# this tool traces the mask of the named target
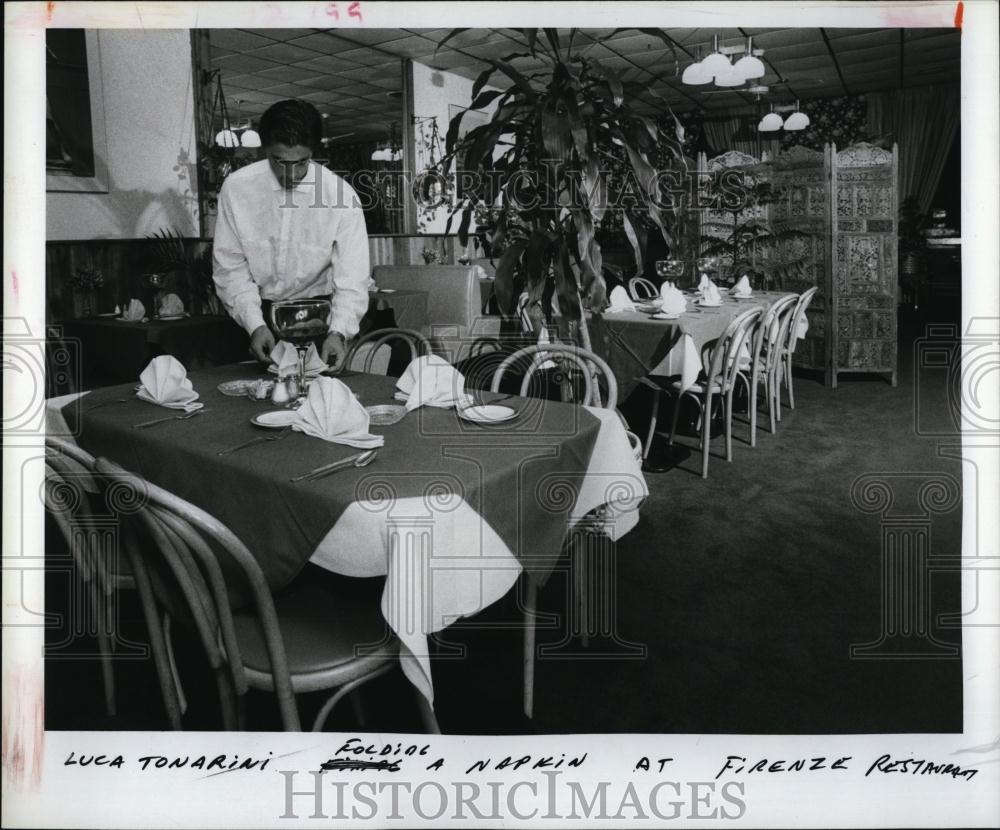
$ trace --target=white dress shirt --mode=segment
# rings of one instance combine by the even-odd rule
[[[356,192],[341,178],[314,162],[306,176],[293,190],[285,190],[272,172],[266,159],[235,171],[227,177],[219,193],[217,222],[213,247],[214,280],[218,295],[228,312],[249,334],[264,323],[260,299],[280,300],[332,295],[331,329],[351,339],[358,333],[359,322],[368,309],[369,252],[365,221]]]

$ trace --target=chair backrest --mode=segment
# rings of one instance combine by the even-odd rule
[[[432,352],[430,342],[420,333],[413,330],[395,328],[371,331],[355,340],[352,344],[345,361],[345,368],[358,370],[357,362],[361,363],[360,371],[370,374],[377,356],[381,362],[384,356],[384,362],[380,367],[380,373],[387,374],[390,367],[388,355],[379,356],[379,350],[383,347],[392,352],[395,345],[409,347],[409,361]]]
[[[378,287],[396,289],[409,289],[426,291],[428,295],[427,309],[428,323],[422,332],[431,342],[437,352],[460,351],[476,320],[481,314],[480,287],[476,270],[473,266],[417,265],[394,266],[380,265],[373,268],[373,279]]]
[[[794,353],[797,346],[798,338],[798,331],[801,323],[805,318],[807,310],[818,290],[818,285],[808,289],[800,295],[790,320],[787,332],[786,339],[780,342],[784,343],[789,353]]]
[[[123,518],[139,522],[148,542],[126,546],[136,577],[137,589],[143,604],[170,609],[183,609],[218,680],[227,675],[236,694],[243,695],[248,687],[235,633],[230,595],[219,556],[223,556],[241,579],[257,618],[270,661],[272,678],[285,730],[300,731],[300,722],[293,695],[286,654],[271,594],[260,566],[242,542],[223,524],[203,510],[107,460],[97,459],[94,473],[109,491],[114,487],[119,493],[108,501],[125,505]]]
[[[565,379],[572,384],[573,378],[578,378],[584,383],[584,391],[579,403],[612,410],[616,408],[618,391],[616,378],[607,363],[594,353],[576,346],[555,343],[530,345],[507,357],[496,369],[491,385],[491,391],[499,391],[504,374],[514,368],[524,372],[520,393],[523,397],[529,392],[533,374],[551,361],[557,362],[565,370],[569,364],[580,371],[574,373],[566,371]],[[606,390],[603,402],[601,396],[601,382]]]
[[[636,276],[631,278],[628,283],[628,292],[633,300],[638,300],[647,299],[659,296],[660,292],[659,288],[651,281],[643,277]]]
[[[754,329],[752,337],[752,366],[756,366],[763,357],[769,367],[776,358],[778,350],[778,344],[784,343],[784,333],[798,300],[798,295],[788,294],[779,298],[769,307],[759,319]]]
[[[718,382],[726,389],[733,382],[740,367],[740,355],[744,345],[748,343],[753,327],[764,314],[764,309],[760,307],[752,307],[740,313],[731,320],[723,334],[718,339],[712,349],[707,376],[709,382]]]

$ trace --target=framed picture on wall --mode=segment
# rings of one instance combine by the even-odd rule
[[[461,139],[475,128],[486,125],[489,121],[488,114],[456,105],[449,104],[449,123],[460,113],[464,112],[457,138]],[[456,190],[456,197],[459,201],[465,196],[462,177],[457,175]],[[460,153],[456,157],[454,170],[459,171],[464,169],[464,154]]]
[[[46,190],[51,191],[82,192],[108,192],[106,132],[99,32],[95,30],[49,28],[45,30],[46,46]]]

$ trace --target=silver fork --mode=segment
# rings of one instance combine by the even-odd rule
[[[291,432],[291,425],[284,428],[275,435],[267,436],[259,436],[242,443],[218,452],[217,453],[219,456],[228,454],[258,443],[277,441],[281,439]]]
[[[186,420],[201,414],[207,410],[199,409],[191,412],[180,415],[170,416],[132,425],[132,428],[137,429],[147,428],[164,422],[178,420]]]

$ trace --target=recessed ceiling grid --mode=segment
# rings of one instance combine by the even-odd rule
[[[573,52],[595,58],[627,79],[646,82],[655,94],[640,95],[638,110],[648,115],[663,111],[664,102],[679,112],[701,107],[713,113],[745,108],[757,99],[744,89],[684,86],[679,75],[688,64],[712,51],[716,34],[724,46],[743,45],[751,35],[754,47],[764,49],[765,76],[750,83],[769,87],[761,103],[867,92],[893,88],[959,81],[959,31],[950,29],[709,29],[665,29],[670,44],[636,30],[582,29],[575,34]],[[390,122],[401,120],[402,59],[406,58],[472,79],[493,61],[523,50],[523,38],[515,29],[470,29],[455,36],[440,50],[436,48],[451,30],[443,29],[316,29],[209,30],[212,67],[220,69],[231,115],[258,116],[271,104],[285,98],[304,98],[328,114],[327,134],[349,142],[384,139]],[[515,65],[527,74],[545,67],[543,58],[515,58]],[[562,44],[568,44],[569,30],[558,30]]]

